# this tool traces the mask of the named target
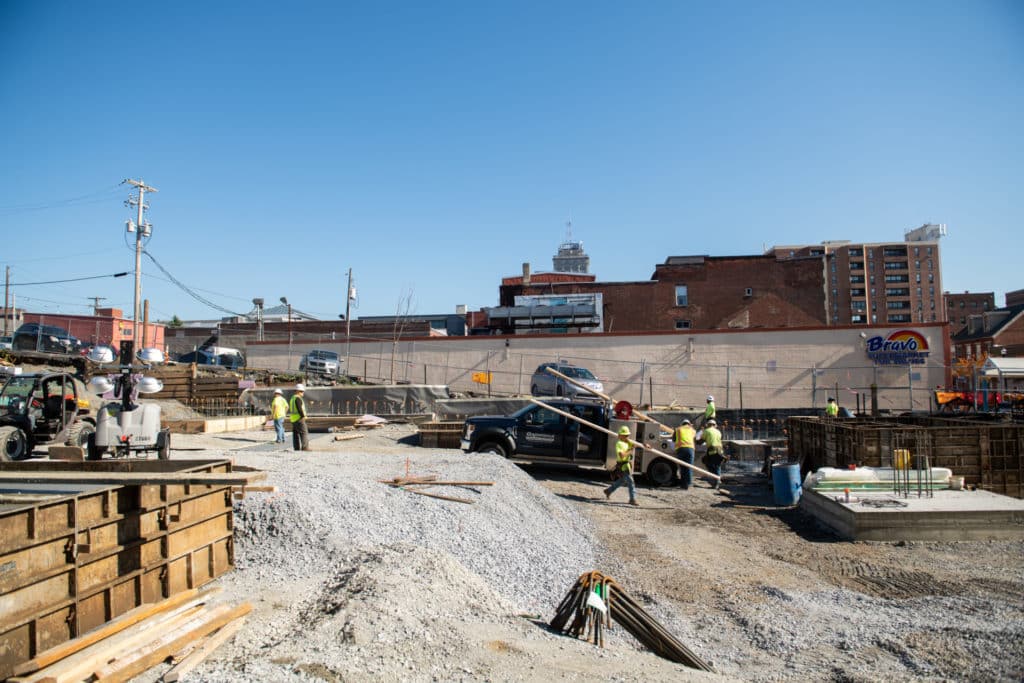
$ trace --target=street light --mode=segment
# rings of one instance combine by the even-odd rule
[[[288,307],[288,324],[289,344],[293,343],[292,342],[292,305],[288,302],[287,297],[280,297],[280,302]]]
[[[264,299],[262,298],[253,298],[252,301],[256,309],[258,327],[257,334],[257,341],[264,341],[263,315]]]

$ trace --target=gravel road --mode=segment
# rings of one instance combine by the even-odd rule
[[[333,434],[312,434],[312,452],[298,453],[274,445],[272,432],[174,437],[172,459],[230,457],[238,464],[265,469],[276,493],[253,493],[235,503],[235,570],[218,580],[225,602],[253,601],[254,610],[241,634],[196,671],[196,681],[529,681],[545,679],[578,681],[797,680],[1022,680],[1024,670],[1024,542],[907,543],[838,543],[797,511],[771,507],[765,480],[753,473],[726,472],[725,491],[715,492],[702,483],[689,490],[640,488],[640,508],[606,501],[599,491],[607,483],[598,473],[519,467],[496,457],[416,447],[414,426],[388,424],[357,439],[335,442]],[[547,631],[545,623],[578,575],[594,568],[611,575],[690,648],[714,665],[716,674],[696,672],[648,653],[618,627],[611,632],[606,650]],[[471,505],[426,497],[378,483],[408,474],[464,481],[494,481],[494,486],[438,487],[433,492],[473,500]],[[159,670],[138,680],[156,680]]]

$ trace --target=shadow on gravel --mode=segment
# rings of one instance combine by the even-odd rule
[[[742,472],[730,478],[727,473],[723,479],[723,489],[724,499],[711,506],[722,510],[732,509],[776,520],[807,541],[823,543],[842,541],[836,535],[818,522],[815,518],[796,507],[776,507],[769,480],[758,473]]]
[[[397,439],[397,443],[408,446],[420,446],[420,435],[417,433],[413,433]]]

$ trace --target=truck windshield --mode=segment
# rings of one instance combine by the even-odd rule
[[[23,399],[27,397],[33,388],[34,382],[34,378],[26,378],[14,377],[7,382],[0,394],[0,408],[7,409],[13,399],[19,397]]]

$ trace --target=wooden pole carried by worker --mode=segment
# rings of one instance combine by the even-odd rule
[[[607,394],[597,391],[574,379],[556,370],[552,366],[545,369],[548,373],[565,380],[573,385],[608,401],[614,405],[615,400]],[[632,412],[640,419],[646,421],[654,423],[666,431],[673,433],[674,429],[658,421],[639,410],[634,408]]]
[[[707,476],[719,482],[721,477],[701,468],[652,448],[631,438],[628,441],[635,446],[657,455],[677,464],[688,468],[694,471]],[[565,411],[532,397],[528,400],[535,404],[587,426],[617,438],[618,434],[614,432],[566,411]]]

